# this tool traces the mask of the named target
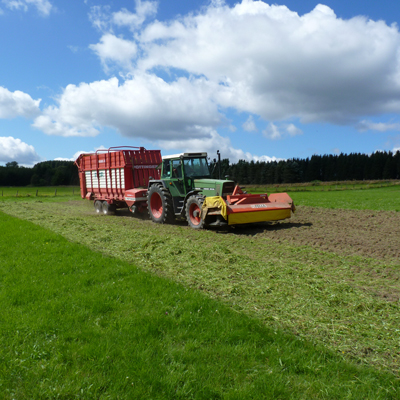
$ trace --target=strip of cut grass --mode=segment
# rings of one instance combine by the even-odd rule
[[[340,189],[336,189],[333,187],[321,186],[313,187],[309,190],[304,190],[300,187],[293,186],[274,188],[247,188],[249,193],[265,193],[287,192],[292,198],[296,205],[337,209],[369,210],[392,211],[400,211],[400,185],[394,185],[383,187],[367,187],[367,185],[362,186],[358,185],[358,188]]]
[[[316,207],[343,209],[365,210],[400,211],[400,185],[378,188],[364,190],[326,191],[304,192],[288,192],[290,196],[294,199],[295,204]]]
[[[196,291],[190,290],[171,280],[151,275],[126,262],[102,255],[31,223],[0,213],[0,308],[0,386],[3,399],[63,398],[100,399],[110,398],[189,399],[258,399],[265,398],[298,399],[322,398],[383,399],[398,398],[400,384],[392,375],[349,364],[340,357],[318,346],[236,312]]]
[[[69,196],[79,200],[80,196],[80,188],[77,186],[53,186],[44,187],[46,186],[36,187],[26,186],[24,187],[0,187],[0,199],[14,198],[38,197],[36,198],[51,197],[62,197]]]
[[[304,183],[292,183],[268,185],[246,185],[246,189],[255,193],[262,193],[266,191],[271,193],[282,192],[298,192],[296,191],[305,192],[334,191],[355,190],[367,190],[377,188],[383,188],[397,186],[400,184],[400,180],[376,180],[374,181],[349,181],[327,182],[316,181]]]
[[[294,185],[274,187],[245,187],[249,193],[266,193],[287,192],[292,198],[296,205],[301,205],[337,209],[371,210],[392,211],[400,211],[400,185],[388,182],[386,186],[384,183],[367,184],[369,183],[361,184],[362,183],[344,185],[298,186]]]

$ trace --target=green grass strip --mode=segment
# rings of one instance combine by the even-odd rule
[[[6,187],[2,186],[4,187],[0,187],[0,197],[39,197],[48,196],[52,197],[57,196],[75,196],[80,199],[80,190],[79,186],[40,186],[36,187],[32,186]]]
[[[384,399],[399,398],[400,384],[392,375],[353,365],[331,352],[261,323],[197,292],[170,280],[146,273],[129,263],[102,255],[31,223],[0,213],[0,397],[4,399],[135,399],[260,399],[264,398],[297,399],[321,398]]]
[[[359,189],[339,191],[326,191],[304,192],[288,192],[294,200],[295,204],[308,206],[341,209],[365,210],[400,211],[400,185],[387,187],[370,189]]]
[[[286,187],[245,187],[249,193],[266,193],[287,192],[292,198],[296,205],[337,209],[370,210],[393,211],[400,211],[400,184],[383,187],[377,187],[373,185],[366,184],[360,185],[352,185],[317,186],[297,186],[293,185]]]

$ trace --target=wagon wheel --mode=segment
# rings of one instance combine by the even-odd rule
[[[116,210],[116,208],[114,204],[108,204],[107,201],[103,201],[102,204],[101,209],[102,213],[106,215],[113,214]]]
[[[201,217],[201,211],[204,200],[203,196],[191,196],[188,200],[186,204],[186,216],[189,226],[195,229],[202,229],[204,226],[204,221]]]
[[[97,199],[94,203],[94,207],[97,214],[98,212],[98,214],[102,212],[102,202],[98,200]]]
[[[150,188],[148,192],[148,209],[149,215],[152,221],[158,223],[172,223],[174,219],[174,214],[173,209],[172,198],[170,192],[165,188],[161,185],[157,184],[153,184]]]

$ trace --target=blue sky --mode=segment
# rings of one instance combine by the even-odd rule
[[[235,162],[240,159],[267,160],[310,157],[314,154],[365,153],[400,150],[400,35],[398,25],[400,18],[400,3],[393,0],[347,2],[335,0],[325,2],[284,0],[271,3],[253,0],[196,0],[190,1],[162,0],[156,1],[134,0],[0,0],[0,166],[12,160],[29,167],[43,160],[75,159],[79,153],[115,146],[143,146],[149,149],[161,149],[164,155],[184,151],[207,151],[212,157],[218,149],[223,157]]]

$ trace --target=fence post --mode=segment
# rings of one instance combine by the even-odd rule
[[[38,188],[36,191],[36,198],[38,195]]]

